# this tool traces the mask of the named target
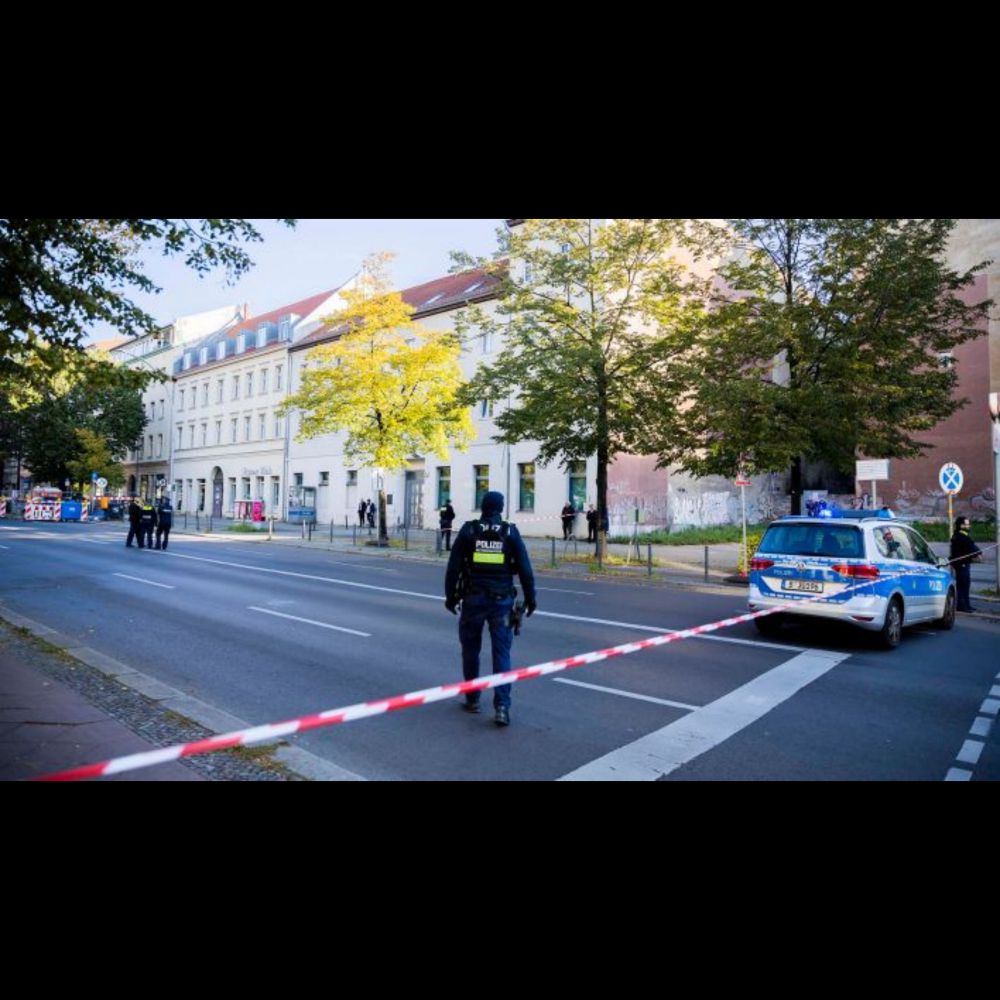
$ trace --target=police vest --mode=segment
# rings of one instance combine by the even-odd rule
[[[508,557],[506,543],[510,535],[510,526],[506,521],[498,525],[485,525],[480,521],[469,522],[473,528],[473,542],[471,555],[468,560],[467,566],[471,582],[475,583],[511,586],[514,568]]]
[[[154,519],[154,510],[152,506],[143,506],[141,510],[140,521],[143,523],[151,523]]]

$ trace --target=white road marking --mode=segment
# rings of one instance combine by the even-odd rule
[[[565,678],[555,677],[552,681],[634,699],[691,711],[697,710],[700,706],[677,702],[613,688],[587,683]]]
[[[956,768],[952,767],[947,773],[944,780],[949,781],[966,781],[970,780],[972,776],[972,772],[963,768]]]
[[[595,596],[593,592],[586,592],[575,590],[557,588],[543,587],[536,586],[536,591],[543,591],[559,593],[564,593],[577,594],[587,596]]]
[[[248,610],[254,610],[266,614],[278,617],[297,621],[329,629],[347,633],[363,637],[371,637],[371,634],[352,629],[287,614],[256,606],[248,606]]]
[[[993,720],[980,716],[974,722],[969,731],[971,735],[985,738],[989,736],[991,730],[993,725]]]
[[[171,585],[167,585],[125,574],[119,573],[115,573],[112,575],[130,580],[147,584],[165,589],[176,589],[176,587]]]
[[[179,553],[171,551],[166,554],[172,557],[186,559],[253,571],[262,573],[330,583],[357,588],[443,602],[443,595],[418,592],[317,575],[257,566],[230,561]],[[549,612],[539,610],[534,613],[539,616],[597,624],[601,624],[667,635],[682,630],[648,626],[626,622]],[[807,652],[806,647],[711,635],[699,635],[691,638],[779,650],[785,652]],[[850,653],[836,654],[846,658]]]
[[[956,756],[957,761],[974,766],[978,761],[985,744],[981,741],[977,740],[965,740],[960,751]]]
[[[1000,686],[993,686],[989,693],[990,696],[995,698],[1000,697]]]
[[[813,650],[800,654],[703,707],[661,729],[613,751],[563,776],[562,780],[655,780],[721,744],[845,660],[850,654]]]
[[[4,545],[0,545],[0,549],[8,550],[11,548],[8,546]]]
[[[989,716],[996,716],[1000,707],[1000,700],[996,699],[986,698],[979,709],[979,714]]]

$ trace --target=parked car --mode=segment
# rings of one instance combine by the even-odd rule
[[[750,564],[748,605],[751,612],[791,603],[795,607],[753,620],[760,633],[774,635],[785,620],[816,618],[834,620],[877,633],[880,645],[891,650],[900,643],[903,627],[929,621],[943,629],[951,629],[955,622],[956,588],[948,561],[935,556],[925,540],[912,528],[885,509],[878,511],[824,511],[818,516],[785,516],[769,525]]]

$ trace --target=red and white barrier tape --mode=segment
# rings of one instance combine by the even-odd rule
[[[431,703],[468,693],[539,677],[707,633],[810,603],[829,600],[822,595],[809,598],[799,598],[774,607],[604,649],[514,670],[484,678],[444,685],[396,696],[329,710],[280,723],[268,724],[188,743],[126,756],[37,777],[33,781],[71,781],[117,774],[208,752],[271,741],[297,733],[374,716],[397,710]],[[919,570],[906,570],[844,588],[837,596],[904,576],[918,574]]]

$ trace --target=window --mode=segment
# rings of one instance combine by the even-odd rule
[[[480,404],[480,418],[489,418],[493,417],[494,405],[493,401],[483,400]]]
[[[290,339],[291,315],[280,318],[278,329],[279,339],[282,341],[286,341]]]
[[[945,369],[949,369],[953,367],[955,362],[954,355],[950,352],[942,352],[938,354],[938,362],[941,368]]]
[[[231,418],[231,443],[237,443],[238,426],[238,422],[237,418]]]
[[[254,392],[254,374],[252,371],[246,373],[246,396],[249,398],[253,396]]]
[[[224,392],[224,379],[217,379],[216,387],[215,402],[219,403],[223,402]]]
[[[251,416],[244,416],[244,441],[251,441]]]
[[[209,382],[207,381],[202,384],[202,406],[208,406]]]
[[[272,493],[271,498],[271,507],[272,513],[277,513],[280,507],[280,477],[272,475],[271,480]]]
[[[136,456],[137,460],[142,460],[144,456],[144,442],[140,437],[136,451]]]
[[[282,436],[283,430],[282,418],[276,415],[274,419],[274,437],[278,438]]]
[[[266,414],[260,412],[258,422],[259,439],[262,440],[266,438]]]
[[[184,411],[185,407],[185,390],[180,388],[178,396],[179,401],[178,410],[180,412]]]
[[[199,351],[199,364],[203,365],[207,363],[208,359],[208,347],[202,347]]]
[[[242,333],[238,336],[236,353],[240,354],[244,352],[246,348],[247,338],[246,333]]]
[[[320,471],[319,476],[319,486],[329,486],[329,471]]]
[[[177,511],[180,512],[183,506],[183,481],[179,479],[174,481],[175,506]]]
[[[874,531],[875,545],[882,556],[889,559],[911,560],[915,558],[911,544],[911,536],[901,527],[888,525],[883,527],[876,527]]]
[[[161,399],[159,402],[159,418],[163,419],[165,415],[165,400]]]
[[[148,439],[148,456],[151,460],[154,456],[153,447],[153,436],[149,434]]]
[[[260,371],[260,393],[264,395],[267,391],[268,383],[268,369],[265,368]]]
[[[224,360],[226,352],[226,341],[222,341],[217,344],[216,349],[216,360]]]
[[[484,330],[481,335],[482,347],[482,353],[486,354],[492,350],[493,342],[493,338],[492,331]]]
[[[586,461],[574,461],[569,464],[569,484],[568,499],[575,511],[583,511],[586,499]]]
[[[264,499],[265,477],[259,475],[256,479],[256,488],[255,499]]]
[[[248,477],[243,477],[241,481],[243,497],[242,498],[246,500],[251,500],[251,479]]]
[[[200,434],[199,438],[200,444],[203,447],[207,445],[207,432],[208,426],[207,422],[202,422],[200,426]]]
[[[205,479],[197,479],[197,510],[200,512],[204,512],[205,508],[206,492],[206,483]]]
[[[282,388],[283,366],[279,364],[275,368],[275,391],[280,391]]]
[[[264,325],[257,330],[256,343],[257,348],[261,348],[266,345],[267,329]]]
[[[163,449],[163,434],[157,434],[157,443],[156,454],[157,458],[162,457]]]
[[[451,468],[447,466],[440,466],[437,470],[437,508],[443,507],[450,501],[451,493]]]
[[[347,485],[350,486],[352,485],[356,486],[358,481],[357,478],[357,470],[347,470]]]
[[[179,451],[183,446],[183,425],[176,425],[176,447]]]
[[[183,357],[183,370],[187,370],[191,367],[192,361],[192,354],[186,353]]]
[[[215,436],[214,441],[216,445],[222,444],[222,420],[218,418],[215,422]]]
[[[474,465],[474,471],[475,479],[474,510],[480,510],[484,494],[489,491],[489,465]]]
[[[240,380],[238,375],[234,375],[232,378],[231,387],[231,400],[239,400],[239,384]]]
[[[237,498],[236,485],[236,478],[231,476],[228,480],[228,501],[225,508],[230,511],[234,511],[235,506],[235,502]]]
[[[535,498],[535,463],[522,463],[518,465],[519,493],[518,509],[522,511],[533,511]]]
[[[303,484],[303,473],[295,473],[293,479],[294,477],[294,485],[297,487],[301,487]]]
[[[188,438],[189,445],[188,446],[193,448],[195,445],[195,425],[192,423],[187,426],[189,431]]]
[[[906,533],[910,541],[914,560],[935,565],[937,562],[924,539],[915,533],[907,530]]]

